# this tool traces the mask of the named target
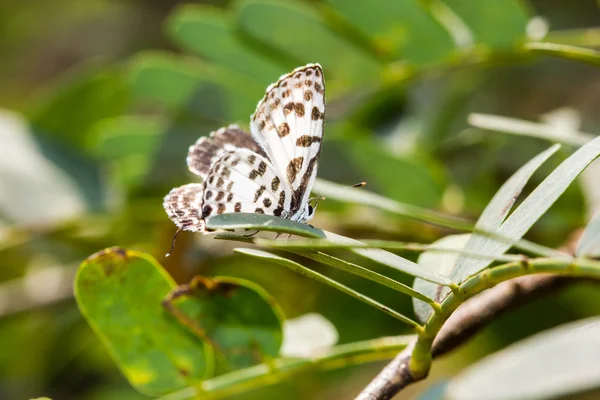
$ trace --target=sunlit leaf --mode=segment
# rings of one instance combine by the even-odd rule
[[[79,187],[69,174],[46,157],[43,150],[30,131],[26,121],[19,115],[9,112],[0,110],[0,169],[0,214],[7,220],[17,224],[42,224],[58,223],[82,215],[86,210],[85,200]]]
[[[234,16],[227,11],[202,5],[191,5],[187,4],[179,7],[170,15],[167,26],[167,31],[173,40],[185,49],[196,53],[214,62],[229,68],[246,74],[257,79],[266,86],[278,77],[287,72],[285,68],[277,65],[255,52],[241,40],[234,24]]]
[[[80,310],[131,384],[143,393],[157,395],[190,385],[210,375],[213,369],[212,348],[209,344],[193,337],[168,314],[161,304],[165,296],[176,287],[175,283],[154,259],[142,253],[116,248],[109,248],[93,255],[82,264],[75,281],[75,294]]]
[[[444,61],[453,53],[455,46],[449,34],[418,0],[405,0],[401,1],[389,0],[376,0],[367,2],[360,0],[327,0],[326,3],[332,6],[336,12],[340,13],[352,24],[359,29],[372,40],[377,48],[395,58],[399,58],[408,63],[418,65]]]
[[[281,349],[281,355],[285,357],[309,357],[318,352],[322,353],[329,350],[337,343],[339,336],[335,326],[328,320],[320,314],[316,313],[309,313],[295,318],[286,320],[284,324],[284,340]]]
[[[557,327],[525,339],[470,366],[451,381],[446,393],[448,399],[464,400],[488,398],[501,399],[553,399],[576,394],[600,387],[600,318],[590,318]]]
[[[178,296],[172,303],[174,308],[185,317],[191,331],[201,338],[208,338],[213,345],[217,364],[217,374],[223,373],[268,361],[278,356],[282,342],[283,335],[282,330],[283,315],[274,299],[255,283],[243,279],[228,277],[218,277],[212,278],[196,277],[191,284],[177,290]]]
[[[425,251],[418,257],[418,263],[421,267],[435,271],[445,276],[449,276],[453,269],[460,254],[455,252],[448,252],[446,253],[438,251]],[[437,302],[441,302],[446,292],[437,284],[420,279],[415,279],[412,288]],[[460,235],[449,235],[432,243],[436,248],[445,248],[453,250],[462,250],[468,242],[472,234],[462,234]],[[427,321],[433,312],[432,308],[426,303],[413,297],[413,307],[417,316],[421,322]]]
[[[229,213],[225,214],[217,215],[208,218],[206,224],[207,228],[212,229],[220,229],[224,230],[239,229],[245,229],[251,231],[259,230],[277,232],[291,234],[308,237],[324,237],[324,233],[319,229],[314,228],[309,225],[300,223],[286,219],[269,215],[250,213]]]
[[[600,136],[580,148],[556,168],[508,217],[496,231],[500,236],[511,239],[501,241],[490,238],[481,241],[476,251],[485,254],[502,254],[515,244],[549,208],[585,168],[600,155]],[[492,261],[473,257],[468,257],[458,262],[451,276],[454,281],[461,281],[466,277],[479,271],[489,265]]]
[[[579,240],[576,249],[576,256],[595,257],[600,257],[600,212],[598,212],[591,220],[586,227]]]
[[[418,277],[441,285],[448,285],[452,283],[449,279],[439,274],[435,271],[426,269],[411,261],[386,251],[380,249],[360,248],[354,248],[351,250],[355,253],[384,265],[403,272],[412,276]],[[360,244],[359,241],[329,232],[325,232],[326,238],[333,242],[344,244],[351,244],[355,243]]]

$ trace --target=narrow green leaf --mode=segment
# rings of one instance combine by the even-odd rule
[[[195,338],[178,325],[162,306],[163,298],[177,285],[150,255],[118,248],[109,248],[89,257],[81,266],[75,280],[75,297],[82,313],[129,381],[134,387],[145,394],[158,395],[197,383],[212,373],[213,365],[212,346]]]
[[[238,23],[243,31],[274,49],[295,59],[300,63],[319,62],[328,74],[330,71],[335,80],[328,81],[328,85],[347,89],[354,84],[362,84],[379,81],[382,65],[371,55],[354,46],[328,28],[320,16],[311,8],[300,2],[294,1],[283,2],[258,0],[245,0],[239,2],[236,9],[238,16]]]
[[[530,160],[524,165],[507,180],[496,193],[485,208],[475,225],[477,229],[493,231],[502,224],[512,208],[522,190],[535,172],[545,162],[562,146],[555,144]],[[477,251],[478,245],[467,244],[465,248],[467,250]],[[481,238],[481,235],[474,235],[472,241],[477,238]]]
[[[594,65],[600,65],[600,52],[596,50],[592,49],[560,44],[543,42],[529,42],[524,44],[524,49],[529,52],[535,54],[548,55],[550,56],[588,63]]]
[[[249,213],[228,213],[209,217],[206,223],[207,228],[212,230],[221,229],[225,230],[238,229],[268,231],[291,234],[307,237],[315,238],[326,236],[320,229],[316,229],[309,225],[300,223],[286,219],[268,215]]]
[[[457,251],[464,249],[472,234],[461,234],[459,235],[449,235],[432,243],[432,245],[439,249],[449,249],[453,252],[426,251],[421,254],[418,259],[418,264],[422,267],[439,273],[448,276],[450,275],[460,255]],[[420,279],[415,279],[413,285],[413,289],[440,303],[446,295],[447,291],[442,289],[439,285]],[[413,306],[415,313],[421,322],[427,321],[434,310],[428,304],[415,298],[413,300]]]
[[[321,179],[317,179],[313,191],[330,199],[353,204],[359,204],[369,206],[390,212],[394,214],[421,221],[442,226],[458,229],[472,229],[472,224],[467,220],[460,218],[447,215],[424,208],[396,201],[384,196],[379,195],[362,188],[360,189],[360,195],[356,194],[355,189],[350,190],[346,187],[339,184]]]
[[[307,249],[342,249],[365,248],[376,248],[390,250],[401,250],[415,252],[432,252],[453,253],[478,257],[486,257],[491,260],[504,261],[508,262],[522,260],[523,256],[510,254],[504,255],[488,255],[475,252],[470,252],[460,249],[449,249],[445,247],[439,247],[432,244],[428,244],[380,240],[376,240],[364,239],[357,243],[338,243],[323,239],[293,239],[285,240],[257,238],[251,241],[256,244],[286,250]]]
[[[472,365],[452,379],[446,393],[449,399],[466,400],[488,398],[507,399],[551,399],[567,397],[594,389],[600,388],[600,318],[594,317],[563,325],[532,336],[491,355]]]
[[[234,24],[234,17],[230,12],[200,4],[185,4],[177,7],[169,16],[167,27],[168,34],[174,41],[185,49],[197,53],[207,59],[231,69],[244,73],[256,79],[266,87],[272,81],[287,72],[285,68],[277,65],[254,51],[242,41]]]
[[[404,284],[396,281],[392,279],[363,267],[346,261],[322,252],[311,250],[301,250],[296,248],[296,249],[290,251],[323,264],[331,266],[370,280],[378,283],[400,292],[421,300],[427,303],[432,303],[433,300]],[[258,239],[254,242],[260,245],[265,243]],[[277,241],[269,241],[273,242]]]
[[[415,65],[421,65],[444,61],[452,55],[455,46],[448,32],[427,11],[418,0],[405,0],[401,1],[389,0],[372,0],[368,2],[361,0],[326,0],[326,3],[333,7],[335,11],[341,14],[352,24],[372,40],[376,48],[396,58],[401,58],[403,62]]]
[[[380,249],[360,248],[354,248],[351,250],[355,253],[384,265],[403,272],[412,276],[418,277],[428,281],[443,285],[448,285],[453,284],[451,280],[433,271],[423,268],[417,264],[394,254]],[[325,235],[327,239],[333,242],[343,244],[363,244],[356,240],[325,231]]]
[[[531,227],[551,206],[584,169],[600,155],[600,137],[597,137],[576,151],[553,171],[514,211],[502,224],[496,232],[502,237],[510,238],[512,241],[500,241],[490,238],[483,240],[477,248],[477,252],[491,255],[504,253],[526,233]],[[458,262],[451,276],[453,280],[459,281],[487,267],[491,262],[485,259],[469,257]]]
[[[455,13],[470,30],[474,38],[475,42],[494,48],[509,48],[514,46],[520,41],[524,39],[526,31],[526,26],[529,16],[522,2],[515,0],[479,0],[475,2],[467,2],[460,0],[440,0],[445,4]]]
[[[598,212],[591,220],[586,227],[579,240],[576,249],[576,255],[582,257],[587,257],[600,258],[600,212]]]
[[[283,340],[282,325],[284,316],[274,299],[259,286],[247,280],[229,277],[216,277],[212,278],[196,277],[191,283],[177,290],[177,298],[172,301],[173,307],[185,317],[193,333],[200,332],[200,337],[208,337],[214,345],[214,351],[217,363],[216,373],[217,375],[264,362],[277,357]]]
[[[554,126],[547,123],[540,123],[511,118],[495,115],[473,113],[468,116],[468,123],[477,128],[518,135],[544,139],[552,142],[573,145],[579,147],[592,140],[594,136],[587,133],[577,132],[564,132],[564,128],[560,126]]]
[[[265,251],[245,248],[240,248],[233,250],[239,253],[269,261],[282,265],[302,275],[332,287],[378,309],[399,320],[413,327],[418,328],[419,324],[411,319],[364,295],[346,286],[341,284],[334,280],[305,267],[298,263]]]

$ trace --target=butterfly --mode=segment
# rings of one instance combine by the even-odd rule
[[[180,230],[207,233],[205,218],[218,214],[242,212],[272,215],[304,223],[312,218],[316,208],[311,203],[310,194],[316,178],[323,135],[325,108],[325,88],[323,70],[319,64],[308,64],[282,76],[267,88],[265,94],[250,119],[250,134],[233,124],[213,132],[207,137],[202,137],[188,150],[187,163],[189,170],[199,176],[201,181],[172,189],[164,199],[163,206],[169,217]]]

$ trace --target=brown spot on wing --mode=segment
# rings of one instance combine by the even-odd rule
[[[283,122],[278,126],[277,130],[279,137],[283,137],[282,138],[286,136],[290,133],[290,128],[288,123],[287,122]]]
[[[258,172],[262,177],[266,171],[267,166],[265,162],[263,161],[261,161],[258,166]]]
[[[304,100],[308,102],[309,101],[313,98],[313,92],[310,90],[306,90],[304,93]]]
[[[272,192],[276,192],[278,189],[280,182],[279,178],[278,177],[274,177],[271,183],[271,188]]]
[[[264,192],[266,190],[266,186],[263,185],[259,187],[255,193],[254,200],[254,202],[257,202],[260,197]]]
[[[315,121],[320,119],[324,119],[324,114],[321,112],[320,111],[317,106],[314,106],[311,113],[311,119]]]
[[[234,211],[236,212],[240,212],[241,210],[241,204],[240,202],[236,202],[234,206]]]
[[[293,183],[295,180],[297,175],[300,171],[302,166],[303,161],[303,157],[298,157],[291,160],[287,167],[287,176],[288,182]]]
[[[303,147],[309,147],[314,143],[320,143],[321,141],[321,137],[317,136],[304,135],[299,137],[298,138],[296,142],[296,146]]]
[[[223,214],[225,212],[226,208],[225,204],[223,203],[219,203],[218,206],[217,213],[219,214]]]
[[[299,102],[296,102],[294,106],[296,114],[299,117],[303,117],[305,113],[305,109],[303,104]]]

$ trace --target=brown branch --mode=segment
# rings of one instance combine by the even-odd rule
[[[451,315],[435,338],[432,347],[432,357],[440,356],[454,349],[465,342],[489,323],[504,313],[543,295],[553,293],[575,281],[581,281],[581,278],[573,278],[550,274],[538,274],[518,277],[501,283],[481,293],[466,301]],[[403,388],[412,383],[425,378],[425,376],[416,378],[411,375],[408,367],[413,349],[414,343],[395,357],[372,381],[358,396],[355,400],[381,400],[390,399]]]

